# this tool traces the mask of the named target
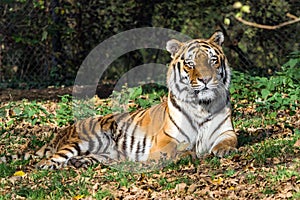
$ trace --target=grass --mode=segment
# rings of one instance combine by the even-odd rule
[[[83,169],[66,168],[57,171],[37,170],[32,167],[36,160],[0,163],[0,199],[14,199],[18,198],[33,199],[80,199],[91,197],[95,199],[112,198],[120,198],[125,196],[153,198],[172,198],[195,197],[204,198],[208,196],[216,198],[260,198],[275,197],[296,199],[300,197],[300,194],[296,186],[300,181],[299,171],[300,165],[300,147],[294,145],[300,138],[299,124],[295,125],[299,120],[300,113],[299,108],[300,84],[298,79],[293,78],[297,65],[292,70],[286,65],[282,71],[267,79],[263,77],[255,77],[234,71],[231,90],[232,98],[234,124],[239,134],[239,152],[233,154],[224,158],[219,158],[204,154],[203,159],[193,160],[190,156],[168,164],[163,168],[154,168],[156,170],[133,173],[129,171],[98,165]],[[1,137],[0,156],[24,150],[35,150],[51,139],[57,128],[66,126],[74,121],[74,116],[86,117],[87,115],[106,114],[117,111],[130,110],[148,107],[159,102],[166,93],[164,88],[155,88],[151,87],[124,88],[120,93],[114,93],[112,99],[102,100],[95,98],[87,103],[73,100],[70,96],[62,96],[59,102],[42,101],[38,102],[25,100],[16,102],[0,103],[0,131]],[[26,174],[21,177],[13,175],[20,170]],[[78,113],[73,113],[73,106],[81,106]],[[178,186],[183,183],[183,188]]]

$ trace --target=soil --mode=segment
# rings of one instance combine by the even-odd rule
[[[0,89],[0,102],[16,101],[24,99],[33,100],[49,100],[56,101],[60,99],[60,96],[73,93],[73,86],[68,86],[70,87],[51,88],[37,89],[13,89],[9,88],[5,89]],[[113,85],[103,84],[102,85],[98,85],[97,88],[96,93],[99,98],[106,98],[111,94],[114,87]],[[76,88],[75,92],[79,90],[77,89]],[[82,89],[81,87],[80,92]],[[87,89],[89,88],[84,88]]]

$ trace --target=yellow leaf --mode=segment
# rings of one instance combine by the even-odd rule
[[[22,171],[16,171],[13,176],[21,176],[22,177],[26,175],[26,173]]]
[[[78,195],[72,198],[74,200],[79,200],[85,197],[83,196],[85,195]]]
[[[216,184],[220,185],[222,183],[223,179],[222,177],[218,177],[220,178],[215,178],[212,182],[214,183],[212,184]]]
[[[235,190],[235,187],[231,186],[227,189],[230,190]]]

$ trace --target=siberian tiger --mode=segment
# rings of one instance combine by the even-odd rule
[[[232,124],[229,92],[230,76],[230,68],[221,47],[224,40],[223,32],[217,31],[208,39],[196,39],[185,42],[180,42],[174,39],[167,42],[166,49],[171,55],[172,60],[169,65],[167,76],[167,83],[169,91],[167,101],[149,108],[128,113],[116,114],[88,118],[77,122],[58,133],[51,142],[40,149],[36,154],[47,158],[38,163],[38,167],[44,169],[55,169],[67,165],[72,165],[76,167],[81,167],[100,162],[106,164],[111,162],[124,160],[137,161],[157,160],[163,156],[172,159],[178,151],[192,151],[198,157],[205,153],[212,153],[217,156],[221,157],[236,149],[237,137]]]

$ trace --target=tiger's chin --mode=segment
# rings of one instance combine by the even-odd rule
[[[209,90],[194,90],[195,100],[200,104],[205,104],[205,105],[209,104],[216,98],[216,94],[213,91]]]

